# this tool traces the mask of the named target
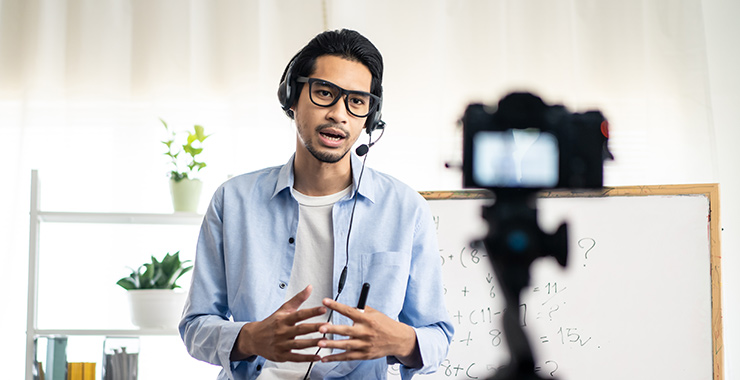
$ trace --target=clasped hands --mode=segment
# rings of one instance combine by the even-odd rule
[[[369,360],[389,356],[394,356],[405,365],[412,367],[422,366],[414,329],[403,323],[394,320],[369,306],[363,311],[329,299],[323,299],[323,306],[305,309],[299,308],[310,296],[312,289],[311,284],[285,303],[269,317],[262,321],[247,323],[242,327],[232,350],[231,360],[243,360],[253,355],[258,355],[275,362],[310,362],[319,361],[326,362],[360,360]],[[328,308],[349,318],[354,322],[352,326],[336,325],[329,323],[298,323],[313,317],[325,314]],[[341,349],[345,352],[324,356],[296,353],[292,351],[311,347]],[[322,338],[297,339],[297,337],[315,332],[345,336],[349,339],[337,340]]]

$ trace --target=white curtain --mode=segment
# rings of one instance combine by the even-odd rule
[[[512,90],[536,92],[548,103],[560,103],[577,112],[598,108],[611,120],[611,148],[617,160],[607,164],[607,185],[718,182],[718,168],[710,103],[705,34],[701,0],[622,0],[618,1],[546,0],[243,0],[0,0],[0,131],[4,172],[0,205],[1,263],[19,274],[0,278],[0,289],[14,289],[3,302],[13,313],[2,312],[7,342],[0,350],[0,357],[10,358],[12,378],[22,377],[26,296],[24,292],[27,261],[30,169],[39,169],[42,180],[42,207],[47,210],[171,212],[166,179],[167,168],[162,141],[166,136],[158,118],[181,130],[201,123],[209,134],[203,156],[208,165],[202,176],[206,183],[202,204],[227,176],[285,162],[295,147],[292,123],[281,113],[275,95],[279,78],[289,58],[311,38],[326,28],[353,28],[368,36],[383,53],[386,65],[384,110],[387,132],[369,155],[369,165],[398,177],[419,190],[460,189],[461,173],[443,168],[445,163],[460,161],[461,133],[456,122],[470,101],[492,103]]]

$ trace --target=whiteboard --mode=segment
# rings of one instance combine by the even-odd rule
[[[597,194],[544,193],[538,202],[540,227],[551,233],[563,222],[567,222],[569,238],[568,266],[562,269],[552,257],[539,259],[532,264],[530,287],[522,291],[521,323],[534,352],[536,370],[541,377],[565,380],[682,379],[722,379],[721,313],[719,305],[719,254],[716,205],[718,197],[716,185],[609,188]],[[487,227],[481,217],[481,207],[492,200],[475,198],[481,192],[426,193],[437,227],[447,307],[456,331],[447,357],[436,374],[417,377],[423,379],[487,379],[510,360],[501,323],[505,302],[485,251],[470,248],[470,243],[485,236]],[[390,378],[399,378],[396,366],[389,369]]]

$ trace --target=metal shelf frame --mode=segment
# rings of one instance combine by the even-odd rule
[[[38,291],[39,263],[41,223],[86,223],[156,225],[199,225],[202,221],[203,216],[196,213],[111,213],[81,212],[53,212],[40,210],[40,184],[38,170],[31,170],[31,186],[29,240],[28,288],[27,311],[25,380],[33,380],[33,364],[36,356],[35,347],[35,342],[38,337],[49,336],[93,336],[126,337],[177,335],[177,331],[173,329],[38,329]]]

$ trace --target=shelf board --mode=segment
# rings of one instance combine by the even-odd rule
[[[41,329],[33,331],[35,336],[98,336],[121,337],[156,336],[162,336],[179,335],[177,329],[164,329],[148,328],[146,329]]]
[[[159,213],[106,213],[84,212],[61,212],[39,211],[38,214],[39,220],[45,222],[68,223],[97,223],[120,224],[162,224],[171,225],[175,224],[188,225],[198,225],[202,223],[203,215],[195,213],[180,212],[167,214]]]

